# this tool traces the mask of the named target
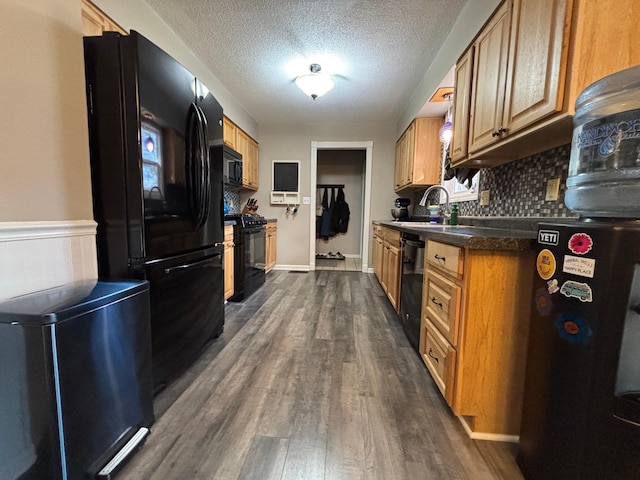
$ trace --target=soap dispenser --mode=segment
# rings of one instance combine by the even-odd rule
[[[454,226],[458,224],[458,204],[454,203],[451,210],[450,217],[450,225]]]

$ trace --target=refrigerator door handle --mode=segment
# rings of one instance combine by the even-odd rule
[[[189,110],[187,121],[186,140],[187,144],[186,147],[185,168],[189,209],[193,223],[197,225],[198,215],[198,194],[196,186],[196,167],[195,162],[196,150],[198,144],[197,125],[197,113],[195,104],[192,103]]]
[[[200,156],[201,172],[200,183],[202,188],[201,193],[200,226],[202,226],[206,223],[209,214],[210,192],[211,183],[210,174],[210,160],[208,136],[208,126],[206,116],[204,112],[200,107],[196,107],[199,115],[200,137]]]
[[[215,259],[222,255],[218,253],[204,259],[196,262],[179,265],[171,267],[168,267],[164,269],[165,274],[169,274],[173,273],[177,271],[182,271],[199,268],[202,268],[214,263]]]

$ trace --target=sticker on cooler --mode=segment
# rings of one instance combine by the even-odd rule
[[[551,278],[555,273],[556,269],[556,261],[555,257],[551,251],[547,249],[542,249],[539,253],[537,257],[536,265],[537,271],[539,275],[543,280],[547,280]]]
[[[554,246],[558,246],[559,233],[558,231],[550,230],[539,230],[538,235],[538,243],[543,244]]]
[[[593,302],[592,290],[589,284],[572,281],[566,281],[560,289],[560,293],[570,298],[576,298],[583,302]]]
[[[565,255],[564,259],[562,272],[590,278],[594,277],[595,266],[596,262],[595,259],[586,258],[569,255]]]
[[[568,247],[572,253],[579,255],[583,255],[589,252],[592,248],[593,244],[593,240],[588,234],[584,233],[574,233],[570,238],[568,242]]]

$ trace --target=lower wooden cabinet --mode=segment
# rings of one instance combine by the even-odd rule
[[[232,296],[234,292],[234,251],[233,230],[233,226],[225,225],[224,230],[224,298],[225,300]]]
[[[276,263],[276,245],[277,225],[277,221],[269,221],[266,225],[266,261],[265,270],[268,271],[274,267]]]
[[[453,412],[461,418],[472,438],[483,438],[499,440],[515,440],[519,434],[529,322],[533,257],[533,251],[501,251],[475,250],[430,240],[426,247],[419,352],[431,375]]]
[[[374,231],[372,257],[374,271],[382,287],[394,308],[397,312],[399,309],[400,287],[402,252],[400,231],[378,225],[374,225]]]

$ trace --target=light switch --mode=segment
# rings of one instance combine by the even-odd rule
[[[558,201],[558,195],[560,182],[560,178],[554,178],[556,179],[551,179],[547,181],[545,197],[545,201]]]
[[[485,206],[489,205],[490,191],[491,190],[484,190],[480,192],[480,206]]]

